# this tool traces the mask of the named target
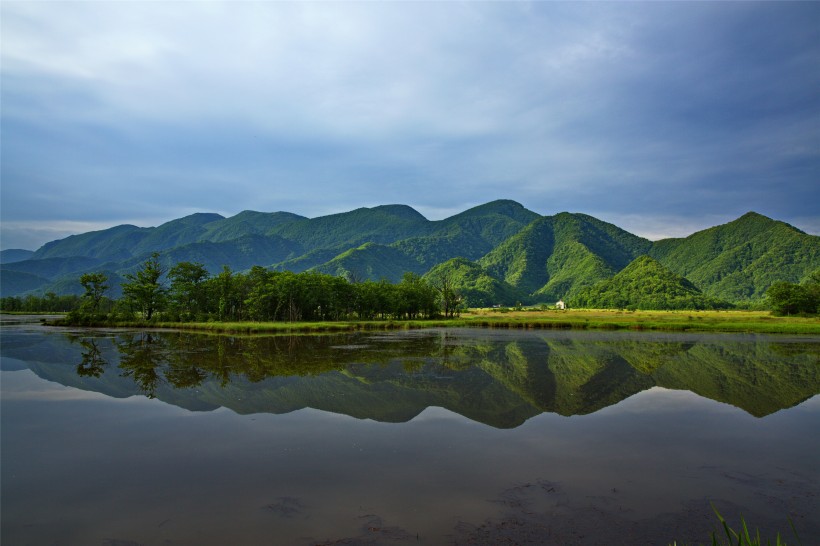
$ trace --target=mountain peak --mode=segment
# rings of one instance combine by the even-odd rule
[[[418,220],[427,221],[427,218],[410,206],[401,204],[390,204],[386,205],[382,205],[374,207],[370,210],[382,212],[391,216],[408,220]]]
[[[200,226],[211,222],[226,219],[222,215],[215,213],[197,212],[165,223],[159,226],[160,227],[172,225],[185,225]]]
[[[527,224],[540,217],[540,215],[527,209],[522,205],[516,201],[505,199],[499,199],[478,205],[451,217],[445,220],[461,219],[495,214],[508,217],[523,224]]]
[[[744,214],[738,218],[723,225],[708,229],[717,230],[725,226],[730,227],[741,228],[745,230],[764,230],[773,229],[778,227],[787,229],[802,234],[806,233],[795,226],[779,220],[775,220],[771,218],[756,212],[751,211]]]

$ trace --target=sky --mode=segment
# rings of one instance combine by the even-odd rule
[[[621,3],[617,2],[280,2],[156,1],[56,2],[3,0],[0,4],[0,248],[35,249],[49,240],[126,223],[149,227],[196,212],[286,211],[312,217],[385,204],[408,204],[433,221],[496,199],[512,199],[543,216],[565,211],[586,213],[650,239],[687,235],[754,211],[820,235],[820,2]]]

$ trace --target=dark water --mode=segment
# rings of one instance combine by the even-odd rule
[[[779,530],[793,544],[790,517],[805,544],[820,544],[820,337],[441,330],[320,336],[238,337],[169,332],[67,331],[6,324],[2,330],[2,544],[132,545],[331,544],[668,544],[672,541],[706,542],[717,523],[710,502],[731,520],[740,514],[771,537]]]

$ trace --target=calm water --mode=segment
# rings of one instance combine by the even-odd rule
[[[2,327],[2,543],[6,545],[449,544],[667,544],[673,540],[706,542],[716,522],[709,502],[733,519],[741,512],[754,525],[793,538],[787,519],[792,518],[804,544],[820,544],[820,337],[441,330],[321,336],[239,337],[179,333],[67,330],[7,324]]]

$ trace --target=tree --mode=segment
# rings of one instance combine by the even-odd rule
[[[206,303],[205,281],[208,277],[208,272],[203,264],[184,261],[179,263],[170,269],[167,276],[171,282],[170,289],[170,295],[175,305],[185,312],[194,317],[205,309]]]
[[[121,285],[126,299],[134,306],[138,308],[146,320],[150,320],[155,312],[162,310],[166,302],[167,290],[159,281],[165,273],[165,268],[159,263],[159,254],[155,252],[143,265],[142,269],[135,274],[126,274],[125,278],[129,281]]]
[[[419,276],[411,272],[406,272],[403,277],[401,282],[396,287],[397,294],[394,315],[399,318],[415,319],[421,317],[430,318],[436,314],[436,291],[431,287]]]
[[[100,305],[105,293],[110,287],[107,283],[109,278],[103,273],[88,273],[81,275],[79,280],[85,291],[82,305],[83,309],[88,311],[92,314],[96,314],[99,311]]]
[[[767,295],[773,314],[778,315],[815,314],[817,313],[818,302],[808,287],[785,282],[776,282],[767,290]]]
[[[452,272],[446,270],[441,272],[437,279],[433,285],[438,293],[440,304],[446,318],[452,318],[455,314],[461,301],[461,295],[456,291],[454,276]]]

